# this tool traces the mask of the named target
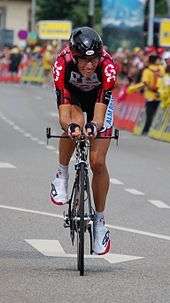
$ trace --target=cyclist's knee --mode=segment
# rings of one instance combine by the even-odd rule
[[[90,160],[90,166],[93,173],[99,173],[97,174],[103,173],[103,169],[104,170],[106,166],[105,165],[105,159],[103,158],[95,158],[97,157],[93,158]]]

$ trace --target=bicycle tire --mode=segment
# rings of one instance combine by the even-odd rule
[[[80,163],[79,176],[79,198],[80,196],[78,215],[79,213],[79,227],[77,231],[77,266],[80,273],[80,277],[84,275],[84,190],[85,178],[84,163]]]

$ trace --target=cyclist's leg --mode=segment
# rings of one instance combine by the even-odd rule
[[[59,144],[59,162],[55,178],[51,184],[51,194],[50,192],[51,201],[57,205],[61,205],[65,204],[68,200],[68,166],[72,155],[74,150],[74,141],[69,138],[67,139],[61,138]],[[71,120],[74,121],[82,127],[84,124],[84,116],[82,111],[81,108],[76,105],[72,105],[71,108]]]
[[[92,182],[92,186],[94,201],[97,213],[98,212],[103,212],[105,208],[106,198],[108,192],[109,186],[109,176],[106,164],[106,157],[107,153],[110,143],[110,139],[95,139],[97,140],[92,140],[91,144],[90,157],[90,164],[93,174]]]
[[[61,137],[59,144],[59,163],[65,166],[67,166],[68,165],[72,155],[74,151],[75,145],[72,139],[62,139]],[[84,117],[82,109],[78,106],[76,105],[72,105],[71,110],[71,120],[75,122],[82,127],[83,127],[84,123]]]
[[[108,149],[110,144],[110,139],[108,138],[104,138],[106,139],[99,139],[93,140],[91,147],[90,156],[90,160],[91,168],[93,172],[92,186],[95,205],[96,207],[96,211],[101,212],[103,212],[105,208],[106,197],[108,192],[109,186],[109,176],[108,171],[106,165],[106,157]],[[110,137],[112,134],[113,119],[114,105],[114,101],[112,96],[110,96],[110,99],[106,110],[104,122],[102,130],[99,132],[99,136],[102,137]]]
[[[94,242],[93,251],[97,254],[104,254],[109,252],[111,244],[110,237],[110,233],[108,229],[105,225],[104,213],[107,193],[109,188],[109,176],[105,161],[107,153],[110,143],[110,139],[97,139],[93,141],[91,150],[90,157],[91,168],[93,172],[92,186],[94,201],[96,209],[96,213],[94,221]]]
[[[104,139],[97,139],[92,141],[91,149],[90,154],[90,161],[91,167],[93,174],[92,182],[92,186],[94,201],[96,209],[96,213],[94,221],[94,244],[93,249],[96,254],[104,254],[110,251],[110,233],[108,229],[105,225],[104,213],[107,195],[109,187],[109,176],[106,164],[106,157],[108,149],[110,144],[110,138],[106,138]],[[112,135],[113,115],[114,105],[112,97],[111,97],[107,108],[105,116],[104,125],[102,129],[99,134],[102,137],[109,137]]]

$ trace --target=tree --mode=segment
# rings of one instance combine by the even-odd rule
[[[167,15],[168,9],[167,0],[156,0],[155,3],[155,15],[163,17],[166,17]]]
[[[155,17],[156,17],[154,21],[154,45],[157,46],[159,45],[159,36],[160,22],[160,18],[165,17],[165,19],[168,15],[168,9],[167,0],[155,0]],[[145,4],[145,8],[144,15],[145,13],[144,28],[144,36],[145,44],[147,44],[148,30],[148,24],[149,6],[149,1],[151,0],[147,0]]]
[[[64,0],[60,1],[52,0],[37,0],[37,20],[71,20],[73,23],[73,27],[87,25],[88,23],[88,1],[82,0],[76,1],[78,0]],[[96,24],[100,24],[101,20],[101,4],[100,0],[96,0],[95,3],[95,22]]]
[[[168,0],[155,0],[155,15],[161,17],[166,17],[167,15],[168,8],[167,1]],[[149,1],[151,0],[147,0],[145,6],[145,15],[148,15],[149,7]]]

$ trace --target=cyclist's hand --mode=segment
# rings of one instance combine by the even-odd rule
[[[96,137],[97,135],[97,127],[95,123],[93,122],[89,122],[85,125],[84,130],[84,132],[87,137]]]
[[[80,136],[81,134],[81,130],[79,125],[75,123],[71,123],[68,127],[67,132],[69,137],[70,136],[71,138],[75,138]]]

